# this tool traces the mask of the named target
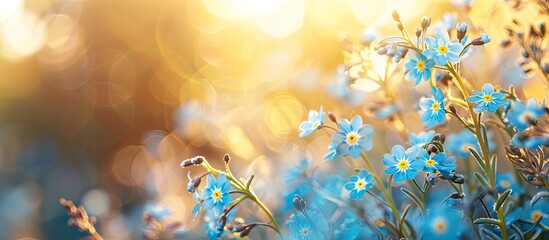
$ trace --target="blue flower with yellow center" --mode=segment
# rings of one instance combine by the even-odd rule
[[[500,192],[502,192],[508,189],[512,189],[511,196],[517,196],[525,193],[525,189],[521,187],[515,179],[514,173],[512,172],[506,172],[504,173],[498,173],[496,176],[496,189]]]
[[[382,163],[388,167],[383,171],[387,174],[394,174],[394,182],[401,182],[405,180],[410,180],[415,178],[421,169],[422,170],[425,166],[425,162],[416,159],[416,155],[418,151],[415,146],[406,150],[400,145],[394,145],[391,151],[391,154],[387,153],[382,156]]]
[[[203,193],[204,200],[203,204],[203,208],[207,210],[213,209],[216,216],[217,216],[222,212],[223,208],[229,204],[231,200],[231,195],[229,194],[230,186],[230,182],[226,179],[226,175],[223,173],[219,175],[217,180],[209,173],[207,180],[207,185]]]
[[[422,132],[418,134],[412,133],[410,133],[410,141],[406,143],[411,146],[422,147],[426,144],[431,142],[433,139],[435,135],[435,131],[433,130],[426,132]]]
[[[437,65],[445,66],[449,62],[453,63],[457,63],[461,60],[459,55],[463,48],[462,44],[458,42],[454,42],[450,41],[449,35],[447,31],[442,30],[436,33],[435,38],[431,37],[427,37],[425,41],[429,47],[429,49],[424,51],[423,55],[430,59],[434,59]]]
[[[307,240],[326,239],[326,233],[325,231],[329,228],[327,220],[321,214],[314,210],[307,210],[307,215],[310,217],[306,217],[299,212],[293,213],[286,222],[286,225],[289,230],[291,235],[291,239]]]
[[[545,104],[538,105],[538,104],[535,98],[530,98],[526,104],[519,101],[514,101],[511,105],[510,111],[508,112],[506,116],[510,123],[511,124],[516,127],[516,129],[520,131],[525,129],[532,125],[532,123],[542,116],[545,112]]]
[[[463,159],[467,158],[470,154],[468,148],[471,147],[480,153],[480,149],[477,138],[469,131],[465,129],[458,133],[449,135],[445,145],[448,152]]]
[[[446,239],[448,240],[461,239],[461,235],[463,230],[463,226],[467,226],[462,222],[459,211],[450,208],[446,208],[441,206],[438,206],[433,209],[429,209],[427,214],[424,219],[421,229],[423,234],[423,239],[429,240],[430,239]]]
[[[432,89],[433,97],[429,98],[421,97],[419,105],[422,111],[420,118],[422,122],[427,123],[428,128],[432,127],[437,124],[443,122],[445,118],[444,101],[444,95],[440,89],[433,87]]]
[[[435,61],[431,59],[427,59],[424,55],[413,51],[407,55],[410,56],[408,61],[405,63],[405,67],[403,71],[406,74],[405,77],[406,80],[410,81],[414,80],[414,85],[417,86],[422,80],[427,81],[430,79],[431,73],[431,69],[435,66]]]
[[[467,100],[471,102],[476,103],[473,109],[476,113],[480,113],[484,111],[494,112],[501,106],[508,104],[508,101],[504,98],[504,94],[499,92],[494,92],[494,88],[491,84],[487,83],[482,88],[482,92],[474,91],[475,95],[468,97]]]
[[[456,161],[455,157],[447,157],[446,153],[443,152],[435,154],[430,154],[423,148],[419,148],[418,160],[425,162],[425,166],[423,170],[427,172],[433,172],[438,171],[442,173],[446,176],[452,171],[456,169],[455,161]]]
[[[350,198],[353,199],[362,198],[366,191],[371,188],[373,187],[373,174],[368,173],[367,171],[363,169],[356,175],[349,177],[349,182],[348,182],[344,185],[345,189],[349,190],[350,192]]]
[[[362,120],[360,116],[354,116],[351,121],[344,119],[338,122],[338,126],[340,131],[332,135],[332,144],[337,146],[336,151],[337,155],[346,156],[344,155],[349,155],[353,158],[357,158],[361,155],[362,151],[369,151],[373,147],[373,143],[371,139],[373,134],[373,127],[367,124],[365,125],[362,124]]]
[[[300,124],[299,128],[301,132],[298,137],[304,137],[311,134],[312,133],[321,127],[323,123],[325,118],[325,114],[323,111],[323,107],[321,106],[319,111],[314,110],[310,110],[308,116],[308,120],[304,121]]]

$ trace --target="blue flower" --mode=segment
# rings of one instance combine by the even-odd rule
[[[525,129],[527,130],[517,132],[512,138],[511,141],[514,146],[521,148],[526,148],[530,150],[535,150],[539,147],[544,147],[549,146],[549,132],[546,130],[533,128],[535,129]]]
[[[373,174],[368,173],[366,170],[362,170],[357,174],[359,175],[354,175],[350,177],[349,176],[349,180],[350,181],[345,184],[345,189],[349,190],[350,192],[350,198],[353,199],[362,198],[365,192],[369,189],[373,187]]]
[[[308,176],[309,165],[309,161],[306,159],[304,159],[300,161],[294,166],[293,166],[286,171],[284,182],[287,184],[293,183],[297,181],[303,180],[307,180]]]
[[[462,23],[458,23],[456,26],[456,30],[459,32],[462,32],[464,34],[466,33],[468,29],[468,25],[466,23],[460,22]]]
[[[210,239],[215,240],[213,239],[218,239],[221,237],[228,237],[223,235],[229,232],[224,229],[218,230],[217,215],[212,211],[207,211],[204,215],[204,221],[207,223],[203,226],[206,230],[206,236]],[[233,210],[227,214],[227,222],[231,222],[236,216],[236,212],[237,211]]]
[[[535,98],[530,98],[526,104],[519,101],[514,101],[511,105],[510,111],[508,112],[506,116],[510,123],[515,126],[518,131],[523,130],[529,127],[535,121],[542,116],[545,112],[545,107],[543,103],[540,107]]]
[[[299,128],[302,132],[298,136],[302,138],[309,135],[321,127],[323,123],[325,118],[325,114],[323,111],[323,107],[321,106],[319,111],[314,110],[310,110],[308,116],[308,120],[304,121],[300,124]]]
[[[499,92],[494,92],[494,88],[491,84],[487,83],[482,88],[482,93],[474,90],[472,91],[476,94],[468,97],[467,100],[471,102],[476,103],[474,106],[474,110],[476,113],[480,113],[484,111],[494,112],[501,106],[508,104],[508,101],[504,98],[504,94]]]
[[[419,152],[418,159],[425,162],[425,166],[423,170],[427,172],[434,172],[437,170],[444,174],[442,175],[448,175],[448,173],[456,169],[455,161],[456,161],[455,157],[450,157],[448,158],[444,152],[438,153],[433,156],[428,153],[424,148],[419,148]]]
[[[421,228],[423,233],[423,239],[429,240],[432,239],[443,239],[450,240],[459,239],[462,232],[462,227],[466,225],[462,223],[459,211],[453,209],[441,207],[437,207],[436,209],[429,209],[428,214],[425,218]]]
[[[423,169],[425,165],[425,162],[417,160],[416,157],[417,150],[415,146],[406,150],[400,145],[396,145],[392,147],[391,154],[387,153],[383,155],[382,160],[387,167],[384,172],[387,174],[394,174],[394,182],[401,182],[405,180],[410,180],[415,178],[419,171]]]
[[[469,131],[465,129],[458,133],[449,135],[446,144],[446,150],[451,153],[463,159],[464,159],[471,155],[468,149],[470,147],[474,148],[477,152],[481,152],[479,147],[477,138]]]
[[[405,74],[405,79],[409,81],[414,80],[414,85],[417,86],[422,80],[429,81],[431,74],[431,68],[433,68],[435,64],[435,61],[431,59],[427,59],[426,57],[419,53],[413,51],[409,53],[410,59],[405,63],[405,67],[403,71],[406,75]]]
[[[421,121],[428,124],[428,128],[433,127],[435,124],[443,122],[445,118],[444,101],[444,96],[441,90],[438,88],[433,87],[432,90],[433,94],[433,98],[429,98],[421,97],[419,105],[423,112],[420,116]]]
[[[217,216],[222,212],[223,208],[229,204],[231,200],[231,195],[229,194],[230,186],[230,182],[226,179],[226,175],[223,173],[219,175],[217,180],[209,173],[207,180],[207,185],[204,191],[204,197],[203,208],[207,210],[213,209],[216,216]]]
[[[350,123],[346,118],[338,122],[338,126],[340,131],[332,135],[332,144],[337,145],[336,151],[338,155],[349,155],[353,158],[358,158],[361,154],[362,151],[368,151],[373,147],[373,143],[371,139],[373,134],[373,127],[367,124],[362,126],[362,120],[360,116],[354,116]]]
[[[410,136],[410,141],[406,143],[411,146],[422,147],[426,144],[431,142],[433,139],[435,135],[435,131],[433,130],[426,132],[422,132],[416,135],[415,133],[411,133]]]
[[[536,202],[534,206],[529,207],[529,204],[526,205],[528,206],[524,212],[523,210],[522,219],[533,221],[537,221],[540,218],[542,218],[541,223],[546,226],[549,226],[549,199],[544,198],[546,199],[541,199]]]
[[[463,48],[462,44],[458,42],[451,42],[447,31],[437,31],[435,38],[429,37],[425,40],[430,49],[424,51],[423,53],[427,58],[434,59],[437,64],[443,66],[447,64],[447,62],[456,63],[460,62],[460,53]]]
[[[291,235],[291,239],[307,240],[326,239],[325,232],[328,228],[328,224],[325,218],[316,211],[312,210],[308,210],[307,213],[310,218],[305,217],[304,215],[298,212],[292,214],[288,220],[286,221],[286,225],[289,230]]]
[[[516,181],[513,172],[506,172],[504,173],[498,173],[496,176],[496,187],[498,191],[502,192],[508,189],[512,189],[511,195],[513,196],[517,196],[525,193],[525,191]]]

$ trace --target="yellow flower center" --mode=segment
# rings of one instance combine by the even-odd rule
[[[304,236],[309,236],[309,232],[310,233],[308,228],[304,227],[301,229],[301,235]]]
[[[433,159],[429,159],[425,161],[426,165],[430,167],[433,167],[435,165],[435,161]]]
[[[535,221],[542,217],[542,215],[541,211],[537,210],[535,212],[534,210],[531,214],[532,221],[533,220]]]
[[[315,121],[312,126],[314,129],[318,128],[320,126],[320,122],[319,121]]]
[[[213,199],[216,201],[220,199],[221,198],[221,194],[220,190],[216,189],[215,191],[214,189],[212,196],[213,194]]]
[[[375,223],[378,227],[384,227],[385,225],[385,224],[381,219],[377,219],[376,218]]]
[[[438,48],[438,52],[442,54],[444,54],[448,52],[448,48],[445,46],[441,46]]]
[[[523,113],[521,116],[521,120],[524,122],[529,122],[533,119],[533,115],[529,112],[525,112],[527,113]]]
[[[359,138],[359,137],[356,133],[352,132],[348,134],[347,135],[347,143],[352,144],[356,144]]]
[[[510,182],[508,181],[501,181],[500,184],[501,187],[506,188],[510,188]]]
[[[422,61],[418,61],[417,66],[416,64],[416,68],[420,71],[423,71],[425,68],[425,63]]]
[[[491,102],[492,100],[492,96],[490,95],[484,95],[483,97],[483,101],[487,102]]]
[[[398,168],[402,170],[406,170],[408,168],[409,164],[407,160],[400,160],[397,165]]]
[[[358,180],[355,184],[355,188],[361,190],[363,189],[366,184],[367,183],[363,180],[362,179]]]
[[[432,110],[434,111],[438,111],[440,107],[440,104],[438,102],[434,102],[432,106]]]
[[[446,222],[445,220],[441,218],[437,218],[433,223],[432,228],[438,233],[444,233],[446,232],[448,227]]]

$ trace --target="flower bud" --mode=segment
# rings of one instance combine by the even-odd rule
[[[201,177],[198,177],[193,179],[187,184],[187,188],[188,192],[193,193],[194,193],[199,186],[201,182]]]
[[[303,212],[306,208],[306,203],[298,194],[294,194],[293,201],[292,199],[293,204],[296,209],[297,210]]]
[[[511,42],[510,41],[509,39],[505,39],[501,41],[500,44],[501,47],[505,47],[509,46]]]
[[[398,24],[397,22],[397,28],[400,30],[398,31],[403,31],[404,29],[404,28],[403,24],[399,22]]]
[[[226,222],[227,218],[226,220],[226,214],[224,211],[223,214],[222,214],[218,217],[216,221],[217,225],[216,224],[217,228],[218,231],[222,231],[224,229]]]
[[[437,141],[441,143],[442,145],[445,141],[445,135],[443,134],[439,134],[441,133],[437,134],[433,137],[433,141]]]
[[[335,115],[331,112],[328,112],[328,118],[333,122],[337,124],[337,119]]]
[[[484,33],[480,35],[482,36],[475,39],[470,43],[473,45],[474,45],[478,46],[483,45],[490,42],[491,40],[488,34]]]
[[[468,29],[468,25],[464,23],[458,23],[456,27],[457,33],[457,39],[461,42],[465,36]]]
[[[400,17],[397,11],[395,10],[392,11],[392,16],[394,20],[395,21],[399,22],[400,21]]]
[[[421,22],[421,28],[424,29],[425,29],[430,26],[431,22],[431,18],[427,17],[423,16],[425,17],[422,17]]]
[[[437,174],[433,173],[427,173],[426,180],[429,185],[434,186],[435,186],[436,183],[438,179]]]
[[[454,106],[450,104],[448,108],[449,108],[450,112],[454,114],[457,114],[457,110],[456,110],[455,106]]]
[[[454,199],[463,199],[465,195],[462,193],[455,192],[453,193],[449,196],[449,198]]]
[[[230,154],[225,154],[223,158],[223,160],[225,163],[229,163],[231,159],[232,158],[228,155]]]
[[[420,37],[422,33],[422,29],[418,27],[418,29],[417,27],[415,33],[416,37],[420,38],[418,37]]]
[[[426,150],[429,154],[436,153],[434,154],[438,153],[439,150],[438,149],[434,144],[429,144],[426,149]]]

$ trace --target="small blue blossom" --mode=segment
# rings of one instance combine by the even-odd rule
[[[530,207],[529,204],[524,204],[528,206],[527,207],[522,213],[522,214],[521,218],[532,221],[536,221],[541,218],[542,218],[541,223],[546,226],[549,226],[549,199],[544,198],[546,199],[540,199],[537,203],[536,201],[535,205]]]
[[[337,145],[336,151],[338,155],[344,156],[348,154],[353,158],[357,158],[361,155],[362,151],[369,151],[373,147],[373,143],[371,139],[373,134],[373,127],[367,124],[362,126],[362,118],[359,116],[354,116],[350,122],[346,118],[338,122],[338,126],[340,131],[332,135],[332,144]]]
[[[440,206],[435,209],[430,209],[427,216],[425,217],[421,228],[423,233],[423,239],[430,240],[432,239],[435,240],[441,239],[454,240],[460,239],[460,235],[462,234],[463,228],[467,224],[463,224],[460,215],[459,211],[449,208],[445,208]]]
[[[354,175],[350,177],[349,178],[349,182],[346,183],[344,187],[348,190],[350,191],[350,198],[353,199],[357,199],[362,198],[366,191],[371,188],[373,187],[373,174],[368,173],[366,170],[362,170],[357,174],[359,175]]]
[[[422,147],[426,144],[431,142],[433,139],[435,135],[435,131],[433,130],[426,132],[422,132],[416,135],[415,133],[411,133],[410,136],[410,141],[406,143],[411,146]]]
[[[367,95],[366,96],[365,92],[359,91],[350,87],[351,83],[351,80],[348,75],[347,70],[344,66],[339,66],[333,80],[328,86],[328,90],[330,94],[352,106],[357,106],[363,103]]]
[[[419,152],[418,159],[425,162],[425,166],[423,170],[427,172],[434,172],[437,170],[444,174],[443,175],[447,176],[450,172],[456,169],[455,161],[456,161],[455,157],[447,157],[446,153],[443,152],[435,154],[430,154],[423,148],[419,148]]]
[[[521,148],[526,148],[530,150],[535,150],[539,147],[545,147],[549,146],[549,131],[542,129],[537,129],[528,129],[524,131],[519,131],[512,137],[511,141],[514,146]]]
[[[482,93],[474,90],[472,91],[476,94],[468,97],[467,100],[471,102],[476,103],[473,109],[476,113],[480,113],[484,111],[494,112],[501,106],[508,104],[508,101],[504,98],[504,94],[499,92],[494,92],[494,88],[491,84],[487,83],[482,88]]]
[[[428,128],[435,126],[435,124],[443,122],[445,118],[444,101],[444,95],[440,89],[433,87],[432,90],[433,94],[433,98],[429,98],[421,97],[419,105],[423,112],[420,116],[421,121],[428,124]]]
[[[388,153],[384,154],[382,158],[383,164],[387,166],[384,172],[387,174],[394,174],[394,182],[401,182],[405,180],[410,180],[415,178],[421,169],[422,170],[425,166],[425,162],[416,159],[416,155],[417,151],[416,147],[409,148],[405,151],[401,145],[396,145],[392,147],[391,154]]]
[[[325,218],[320,214],[316,211],[312,210],[308,210],[307,213],[309,218],[305,217],[304,215],[299,212],[293,213],[290,217],[286,222],[286,225],[289,230],[291,235],[291,239],[306,240],[326,239],[325,232],[328,228],[328,224]],[[313,220],[313,222],[310,221]]]
[[[510,123],[511,124],[516,127],[516,129],[520,131],[525,129],[532,125],[532,123],[542,116],[545,112],[545,107],[543,103],[540,107],[537,102],[535,98],[530,98],[526,104],[519,101],[514,101],[511,105],[510,111],[508,112],[506,116]]]
[[[430,49],[424,51],[423,53],[427,58],[434,59],[437,65],[445,66],[449,62],[454,63],[458,63],[460,60],[460,53],[463,48],[462,44],[458,42],[451,42],[447,31],[440,31],[436,33],[435,38],[429,37],[425,40]]]
[[[511,196],[517,196],[525,193],[525,190],[519,185],[515,179],[514,173],[512,172],[507,172],[503,173],[498,173],[496,177],[496,187],[499,192],[502,192],[508,189],[512,189]]]
[[[217,216],[213,211],[207,211],[204,215],[204,221],[207,223],[203,226],[206,230],[206,235],[208,238],[213,240],[218,239],[221,237],[225,237],[227,236],[222,236],[229,232],[224,230],[226,229],[218,229]],[[228,212],[227,218],[227,222],[231,222],[236,216],[236,212],[235,210]]]
[[[231,200],[231,195],[229,194],[230,186],[230,182],[226,179],[226,175],[223,173],[219,175],[217,180],[209,173],[207,180],[207,185],[203,193],[204,197],[203,208],[207,210],[213,209],[216,216],[218,216],[222,212],[223,208],[229,204]]]
[[[325,118],[325,114],[323,111],[323,107],[321,106],[319,111],[314,110],[310,110],[308,116],[308,120],[304,121],[300,124],[299,128],[302,132],[298,136],[302,138],[309,135],[321,127],[323,123]]]
[[[442,19],[434,24],[433,23],[432,30],[435,32],[441,31],[445,31],[448,32],[452,30],[455,25],[456,19],[457,17],[457,13],[453,12],[454,13],[446,12],[442,17]]]
[[[426,57],[419,53],[413,51],[408,54],[410,56],[408,61],[405,63],[405,67],[403,71],[406,75],[405,74],[405,79],[409,81],[414,81],[414,85],[417,86],[422,80],[427,81],[430,79],[431,73],[431,69],[435,66],[435,61],[431,59],[427,59]]]
[[[477,138],[469,131],[465,129],[458,133],[449,135],[446,144],[446,150],[451,153],[463,159],[464,159],[471,155],[468,149],[470,147],[474,148],[477,152],[481,152],[479,147]]]
[[[300,182],[302,180],[307,180],[308,176],[309,166],[309,161],[306,159],[302,159],[294,166],[293,166],[286,171],[284,182],[288,184],[296,182]]]

